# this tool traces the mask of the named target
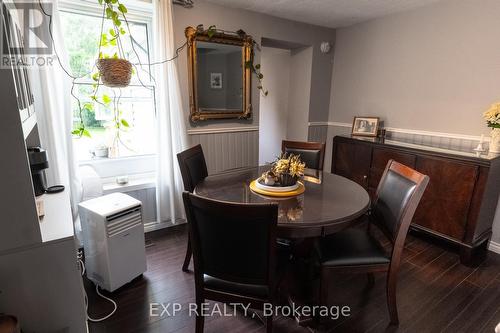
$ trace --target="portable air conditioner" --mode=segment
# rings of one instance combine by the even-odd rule
[[[109,291],[113,291],[134,279],[146,271],[145,243],[144,238],[144,228],[142,218],[142,207],[141,202],[125,194],[119,193],[114,193],[79,203],[79,211],[82,229],[87,277],[102,288]]]

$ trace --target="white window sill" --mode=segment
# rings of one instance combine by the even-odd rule
[[[130,179],[143,178],[154,178],[154,174],[156,166],[156,155],[143,155],[139,156],[118,158],[108,158],[96,159],[85,161],[80,161],[78,166],[90,165],[96,172],[103,181],[105,183],[114,183],[117,176],[124,176],[128,175]]]
[[[103,178],[103,194],[108,194],[116,192],[125,192],[145,189],[152,188],[156,188],[156,178],[154,173],[149,173],[147,174],[141,174],[129,176],[129,182],[125,184],[120,184],[116,183],[116,177]]]

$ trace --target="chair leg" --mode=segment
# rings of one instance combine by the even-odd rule
[[[318,293],[319,293],[318,298],[319,304],[322,306],[326,306],[328,302],[328,285],[326,282],[326,276],[327,274],[323,268],[321,268],[320,271],[320,275]]]
[[[273,316],[271,315],[272,316],[267,316],[266,319],[266,332],[268,333],[272,333],[273,331]]]
[[[200,314],[196,316],[196,328],[195,332],[198,333],[203,333],[204,329],[204,317]]]
[[[197,307],[196,320],[196,327],[195,332],[198,333],[203,333],[204,329],[204,317],[201,312],[202,304],[203,301],[201,300],[197,300],[196,303]]]
[[[397,298],[396,294],[397,278],[396,274],[389,272],[388,274],[387,285],[387,302],[390,318],[390,323],[393,325],[397,325],[399,324],[399,320],[397,306]]]
[[[187,272],[189,271],[189,265],[192,254],[192,252],[190,239],[188,236],[188,241],[186,253],[184,262],[182,267],[182,271]]]

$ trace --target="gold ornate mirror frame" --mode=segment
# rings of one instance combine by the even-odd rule
[[[190,105],[190,118],[192,122],[214,119],[249,119],[252,113],[251,96],[251,70],[246,64],[252,60],[252,53],[253,41],[250,35],[242,34],[232,34],[217,32],[210,36],[207,30],[197,29],[188,26],[185,30],[185,35],[187,39],[188,52],[188,69],[189,83]],[[242,97],[242,108],[241,112],[231,112],[225,109],[205,110],[198,106],[198,97],[197,58],[197,42],[205,42],[234,45],[242,47],[242,86],[243,90]]]

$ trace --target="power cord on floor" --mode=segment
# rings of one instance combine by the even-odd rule
[[[88,313],[88,299],[87,294],[84,287],[85,308],[86,312],[87,320],[93,322],[100,322],[105,320],[109,318],[116,312],[117,308],[117,303],[110,298],[106,297],[99,291],[99,287],[96,283],[96,293],[102,298],[112,303],[114,307],[114,308],[111,313],[101,318],[91,318]],[[82,278],[85,273],[85,267],[84,262],[83,262],[81,253],[79,253],[78,256],[78,260],[81,266],[82,276]]]

